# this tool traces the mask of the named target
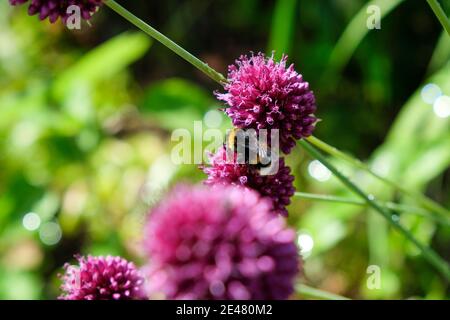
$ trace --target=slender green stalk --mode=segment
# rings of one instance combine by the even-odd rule
[[[109,0],[104,3],[117,13],[137,27],[145,33],[155,39],[191,64],[204,73],[209,77],[218,83],[222,83],[227,82],[223,75],[219,73],[202,61],[196,57],[167,37],[140,19],[130,12],[113,0]]]
[[[438,214],[442,215],[446,217],[450,216],[450,211],[422,194],[421,193],[412,191],[391,180],[380,175],[371,170],[366,164],[355,158],[344,153],[313,136],[306,139],[314,146],[336,158],[343,160],[360,169],[365,171],[382,182],[403,193],[407,195],[413,199],[426,209]]]
[[[314,194],[302,192],[297,192],[296,191],[295,196],[304,199],[311,200],[315,200],[319,201],[336,203],[361,206],[365,206],[366,204],[367,203],[363,201],[358,199],[352,199],[336,196],[330,195]]]
[[[318,160],[332,172],[342,183],[366,202],[368,206],[372,208],[379,213],[396,229],[408,240],[416,246],[421,252],[424,258],[440,272],[449,283],[450,281],[450,268],[446,262],[433,250],[420,242],[406,229],[396,220],[392,220],[392,215],[389,211],[378,204],[372,196],[366,194],[365,192],[352,182],[330,163],[327,158],[323,155],[311,144],[304,140],[300,140],[299,144],[309,155]]]
[[[450,219],[443,217],[438,216],[430,215],[428,211],[420,207],[395,203],[393,202],[384,202],[378,201],[378,204],[386,209],[423,216],[424,217],[432,219],[441,224],[450,226]],[[362,206],[366,207],[367,203],[363,200],[358,199],[354,199],[336,196],[330,195],[315,194],[300,192],[296,192],[295,196],[303,199],[343,204],[350,205]]]
[[[308,286],[303,284],[298,284],[296,287],[296,291],[303,296],[307,298],[325,300],[349,300],[351,299],[342,296],[324,291],[314,288]]]
[[[443,9],[437,0],[427,0],[428,3],[431,8],[443,27],[445,29],[449,36],[450,36],[450,21],[447,16]]]

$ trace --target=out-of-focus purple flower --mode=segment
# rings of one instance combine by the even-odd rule
[[[63,292],[59,299],[66,300],[137,300],[146,299],[143,288],[144,283],[144,279],[136,268],[134,264],[120,257],[115,257],[109,256],[105,257],[101,257],[86,256],[88,257],[77,256],[78,265],[65,264],[65,274],[61,276],[63,283],[61,287]]]
[[[37,14],[40,20],[44,20],[48,18],[51,23],[56,22],[60,17],[65,24],[67,19],[73,12],[68,12],[68,7],[75,5],[80,9],[81,18],[88,20],[96,11],[98,7],[102,5],[103,0],[9,0],[10,4],[14,6],[23,4],[29,1],[28,12],[31,16]]]
[[[216,93],[217,97],[228,105],[225,112],[232,120],[235,127],[243,129],[278,129],[280,138],[279,144],[282,151],[286,154],[290,153],[297,140],[312,135],[317,120],[314,114],[316,110],[315,96],[309,87],[309,83],[304,81],[302,76],[295,71],[293,65],[287,66],[287,56],[283,56],[280,62],[276,62],[273,57],[267,57],[263,54],[249,56],[241,56],[234,65],[229,66],[228,82],[224,87],[227,93]]]
[[[295,231],[286,228],[283,218],[272,214],[270,210],[271,206],[268,200],[262,198],[255,192],[248,189],[229,186],[199,187],[179,186],[158,206],[150,213],[145,230],[145,247],[150,259],[149,265],[143,270],[150,279],[147,288],[150,297],[161,294],[171,299],[286,299],[293,291],[294,280],[300,268],[300,261],[295,241]]]
[[[214,185],[219,184],[226,185],[228,184],[250,188],[258,192],[261,196],[270,198],[272,204],[273,212],[286,216],[289,214],[286,208],[291,202],[290,198],[295,194],[295,187],[293,186],[294,176],[290,174],[291,169],[285,165],[284,158],[278,158],[279,164],[279,169],[274,175],[261,175],[260,171],[256,165],[238,163],[236,155],[233,159],[227,159],[227,152],[225,147],[221,147],[215,155],[210,156],[210,165],[202,167],[203,171],[209,176],[205,182],[208,185]]]

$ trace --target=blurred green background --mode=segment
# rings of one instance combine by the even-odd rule
[[[195,165],[176,166],[170,161],[172,129],[177,128],[193,129],[193,120],[203,121],[205,126],[228,128],[230,123],[216,111],[219,106],[212,93],[218,86],[164,47],[138,32],[120,17],[105,7],[80,31],[69,31],[59,23],[52,25],[27,15],[25,7],[12,8],[3,0],[0,10],[0,299],[54,299],[59,293],[57,275],[66,261],[72,261],[75,253],[122,255],[139,263],[145,261],[139,250],[142,224],[146,212],[170,186],[181,181],[198,182],[205,178]],[[448,99],[434,106],[423,86],[432,83],[450,97],[450,41],[425,1],[389,0],[370,2],[380,6],[382,15],[381,30],[367,30],[366,1],[352,0],[308,1],[303,0],[215,0],[165,1],[133,1],[124,5],[222,73],[241,54],[253,51],[288,53],[297,70],[309,81],[317,97],[319,122],[315,135],[335,146],[368,162],[374,170],[412,189],[422,191],[448,208],[450,204],[450,123]],[[340,204],[321,203],[296,198],[290,208],[289,224],[297,229],[305,260],[305,274],[299,281],[317,288],[357,299],[423,298],[449,299],[449,286],[409,243],[375,213],[364,208]],[[294,170],[298,191],[352,197],[350,193],[318,163],[313,161],[298,148],[287,160]],[[396,217],[418,238],[432,247],[448,261],[450,257],[450,226],[416,215],[400,212]],[[400,201],[407,204],[412,201],[343,163],[336,162],[355,182],[380,199]],[[370,290],[367,285],[369,264],[381,267],[381,288]],[[450,13],[450,1],[441,1],[446,11]]]

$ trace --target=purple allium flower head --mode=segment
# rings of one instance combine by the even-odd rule
[[[65,24],[70,14],[67,11],[70,6],[75,5],[79,7],[82,18],[86,20],[90,19],[93,13],[95,13],[98,7],[102,5],[103,0],[31,0],[28,9],[28,14],[33,15],[38,14],[40,20],[44,20],[48,18],[51,23],[56,22],[60,17]],[[10,0],[9,0],[10,4],[14,6],[26,3],[30,0]]]
[[[226,93],[216,93],[217,97],[228,105],[225,112],[232,120],[235,127],[242,129],[278,129],[280,137],[279,145],[281,150],[286,154],[290,153],[297,140],[312,135],[317,120],[314,114],[316,110],[315,96],[309,87],[309,83],[304,81],[302,76],[295,71],[293,65],[287,66],[287,56],[283,56],[280,62],[276,62],[273,57],[266,57],[263,53],[249,57],[241,56],[234,65],[229,66],[228,83],[224,86]]]
[[[148,283],[147,289],[150,297],[161,293],[169,299],[285,299],[293,292],[294,280],[300,268],[300,261],[295,241],[295,232],[285,227],[284,218],[271,214],[269,201],[260,197],[256,192],[248,189],[229,186],[199,187],[179,186],[158,206],[151,211],[145,230],[145,248],[150,257],[150,263],[145,269],[145,274],[153,280]]]
[[[246,187],[257,191],[261,196],[270,198],[272,204],[273,212],[286,216],[289,214],[286,208],[291,202],[290,198],[294,195],[295,191],[293,184],[294,176],[290,174],[291,169],[285,165],[284,158],[279,158],[279,167],[277,172],[272,175],[261,175],[260,171],[255,165],[247,164],[241,164],[236,161],[236,156],[232,159],[227,159],[227,152],[225,147],[221,147],[215,155],[210,155],[210,165],[202,167],[203,171],[209,176],[205,182],[208,185],[213,185],[220,184],[225,185],[229,184]]]
[[[76,256],[79,265],[76,266],[67,264],[64,266],[65,270],[65,274],[61,276],[63,283],[61,287],[63,294],[58,298],[64,300],[137,300],[146,299],[143,288],[144,283],[144,279],[136,268],[134,264],[120,257],[114,257],[110,256],[104,257],[99,257],[87,256],[89,257]]]

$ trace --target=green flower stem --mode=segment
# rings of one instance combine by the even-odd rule
[[[352,182],[330,163],[326,157],[311,144],[305,140],[301,140],[299,144],[309,155],[318,160],[332,172],[342,183],[366,202],[368,206],[372,208],[379,213],[396,229],[408,240],[416,246],[420,251],[425,259],[439,271],[445,278],[450,283],[450,267],[435,251],[420,242],[406,229],[396,220],[393,220],[390,211],[384,208],[370,196],[365,193],[365,192]]]
[[[446,31],[449,36],[450,36],[450,21],[447,16],[446,14],[437,0],[427,0],[428,3],[431,8],[443,27]]]
[[[423,216],[432,219],[441,224],[445,225],[450,226],[450,219],[438,216],[431,216],[428,211],[420,207],[395,203],[393,202],[384,202],[378,201],[378,204],[386,209]],[[348,205],[365,206],[366,208],[367,204],[364,200],[354,199],[348,198],[330,195],[315,194],[300,192],[296,192],[295,195],[297,197],[308,200],[319,201],[344,204]]]
[[[184,49],[167,37],[140,19],[130,12],[113,0],[109,0],[104,3],[117,13],[137,27],[145,33],[153,38],[177,54],[191,64],[204,73],[209,77],[215,81],[221,84],[227,81],[223,76],[223,75],[219,73],[202,61]]]
[[[334,157],[343,160],[360,169],[365,171],[382,182],[407,195],[413,199],[426,209],[446,217],[450,216],[450,211],[422,194],[418,192],[415,192],[403,187],[399,184],[372,171],[368,166],[359,160],[348,155],[331,146],[317,138],[312,136],[306,140],[316,147]]]
[[[296,287],[296,291],[301,295],[307,298],[323,300],[350,300],[350,299],[339,295],[313,288],[303,284],[298,284]]]

